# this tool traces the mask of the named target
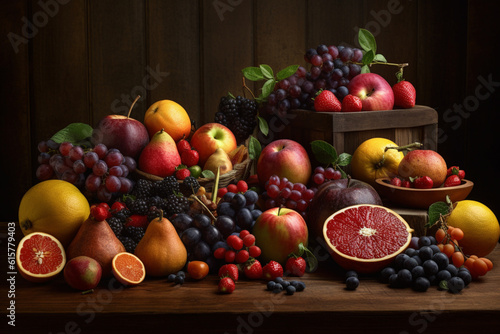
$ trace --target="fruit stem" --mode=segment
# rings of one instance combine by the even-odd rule
[[[373,65],[381,64],[383,65],[396,66],[401,68],[409,66],[409,63],[393,63],[378,61],[374,61],[369,64],[370,68]],[[354,64],[360,65],[364,65],[363,63],[357,62],[351,62]]]
[[[89,294],[94,292],[94,289],[90,289],[88,290],[82,291],[81,294],[84,295]]]
[[[216,218],[213,214],[211,210],[195,195],[194,194],[190,196],[190,197],[194,198],[197,202],[201,204],[204,209],[208,212],[211,217],[214,223],[216,219]]]
[[[138,95],[131,105],[128,113],[127,118],[130,118],[130,115],[133,108],[135,104],[141,96],[139,95]]]
[[[247,89],[250,93],[255,101],[255,98],[256,100],[255,96],[252,91],[246,84],[245,77],[242,78],[243,84],[243,88]]]
[[[422,147],[423,145],[424,144],[417,142],[415,142],[410,144],[402,146],[386,146],[384,151],[386,151],[390,149],[394,149],[398,151],[409,150],[417,149]]]

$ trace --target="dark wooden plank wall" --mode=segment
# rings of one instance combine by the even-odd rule
[[[18,203],[25,191],[35,182],[34,173],[37,163],[36,144],[71,122],[86,122],[93,125],[102,117],[111,113],[125,113],[138,93],[142,96],[131,116],[141,120],[149,105],[160,99],[172,99],[182,104],[198,125],[212,120],[221,96],[230,91],[235,94],[243,94],[241,68],[266,62],[276,71],[290,64],[304,64],[303,55],[307,48],[316,47],[319,43],[355,45],[356,31],[360,26],[371,30],[376,37],[379,51],[390,61],[411,63],[405,71],[405,77],[414,83],[418,92],[418,103],[436,108],[440,115],[439,127],[443,133],[438,149],[450,163],[462,165],[477,185],[471,196],[498,210],[490,179],[496,172],[489,158],[491,146],[485,143],[494,138],[498,116],[494,112],[499,100],[498,87],[492,86],[487,98],[473,100],[477,87],[490,76],[494,82],[500,81],[493,37],[499,35],[500,27],[495,23],[500,7],[498,2],[481,0],[435,1],[358,0],[354,1],[308,0],[206,0],[167,1],[157,0],[92,1],[88,0],[7,1],[2,7],[0,25],[2,38],[0,43],[2,129],[0,136],[3,147],[1,168],[2,186],[0,195],[1,221],[16,220]],[[8,37],[14,34],[23,37],[26,21],[34,23],[36,28],[15,49]],[[379,66],[373,69],[394,83],[394,68]],[[461,116],[449,109],[468,103],[472,111]],[[256,93],[262,85],[247,83]]]

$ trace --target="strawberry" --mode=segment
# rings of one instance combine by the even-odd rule
[[[113,203],[110,209],[111,212],[115,213],[127,208],[126,206],[123,202],[117,201]]]
[[[93,205],[90,210],[91,216],[97,221],[104,221],[108,216],[109,211],[104,206],[100,205]]]
[[[332,92],[327,90],[323,90],[318,94],[314,100],[314,110],[322,112],[337,112],[341,111],[342,107],[341,103],[337,98]]]
[[[191,150],[191,146],[189,142],[185,139],[180,139],[176,144],[177,149],[180,155],[181,155],[184,150]]]
[[[227,277],[231,278],[232,280],[236,282],[237,281],[239,277],[239,273],[238,268],[235,264],[226,264],[222,266],[221,266],[218,272],[218,276],[222,279],[222,278]]]
[[[402,108],[411,108],[415,106],[416,96],[416,91],[413,85],[409,81],[403,80],[395,84],[392,88],[394,95],[394,106]]]
[[[149,224],[148,223],[147,215],[140,215],[134,214],[129,217],[125,226],[145,227]]]
[[[433,187],[433,182],[431,178],[427,176],[421,176],[423,177],[418,177],[414,179],[413,183],[414,183],[415,188],[420,189],[429,189]]]
[[[262,274],[264,279],[268,281],[270,281],[283,276],[283,270],[282,265],[275,261],[271,261],[265,265],[262,270]]]
[[[449,176],[448,176],[445,181],[444,183],[444,187],[449,187],[456,186],[461,184],[461,180],[459,176],[460,175],[453,174]]]
[[[219,282],[218,287],[218,291],[221,293],[229,294],[233,292],[235,289],[235,282],[229,277],[223,277]]]
[[[199,160],[199,155],[198,151],[191,149],[187,150],[186,148],[181,154],[181,163],[189,167],[193,166],[198,164]]]
[[[179,180],[183,180],[187,177],[190,176],[190,171],[186,168],[180,168],[182,169],[178,169],[175,173],[175,177]]]
[[[391,185],[398,186],[402,186],[402,182],[400,178],[396,177],[393,177],[390,182]]]
[[[401,183],[401,187],[410,188],[411,188],[412,185],[410,181],[408,180],[402,180]]]
[[[254,260],[249,261],[244,265],[243,270],[244,273],[247,278],[252,279],[258,279],[262,278],[263,270],[261,264],[258,260],[254,259]]]
[[[306,261],[301,257],[292,256],[288,258],[288,259],[285,266],[286,272],[293,276],[298,276],[300,277],[304,275],[306,268]]]
[[[460,179],[464,179],[465,175],[465,171],[464,170],[460,170],[458,166],[453,166],[449,168],[448,167],[447,173],[447,177],[451,176],[452,175],[458,175]]]
[[[342,106],[342,111],[347,112],[352,112],[361,111],[362,109],[362,103],[360,98],[354,95],[350,94],[349,94],[343,98],[341,106]]]

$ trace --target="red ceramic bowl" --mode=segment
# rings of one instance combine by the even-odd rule
[[[380,178],[376,180],[376,189],[383,200],[400,207],[427,209],[433,203],[441,201],[446,201],[447,194],[452,202],[454,202],[466,199],[473,187],[473,182],[463,179],[461,185],[450,187],[442,187],[427,189],[422,189],[408,188],[395,186],[390,184],[390,178]]]

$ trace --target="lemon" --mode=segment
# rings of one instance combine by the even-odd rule
[[[18,212],[19,224],[24,235],[27,235],[34,232],[41,232],[49,234],[55,237],[65,248],[69,245],[81,225],[88,217],[90,213],[90,208],[87,200],[77,187],[67,181],[57,180],[54,179],[41,182],[30,188],[24,195],[21,201]]]
[[[498,243],[500,236],[500,225],[494,213],[486,206],[479,202],[471,200],[464,200],[458,202],[447,220],[447,224],[451,226],[460,228],[464,233],[463,239],[459,241],[459,245],[463,248],[464,253],[468,255],[476,255],[479,257],[483,257],[491,253]]]

